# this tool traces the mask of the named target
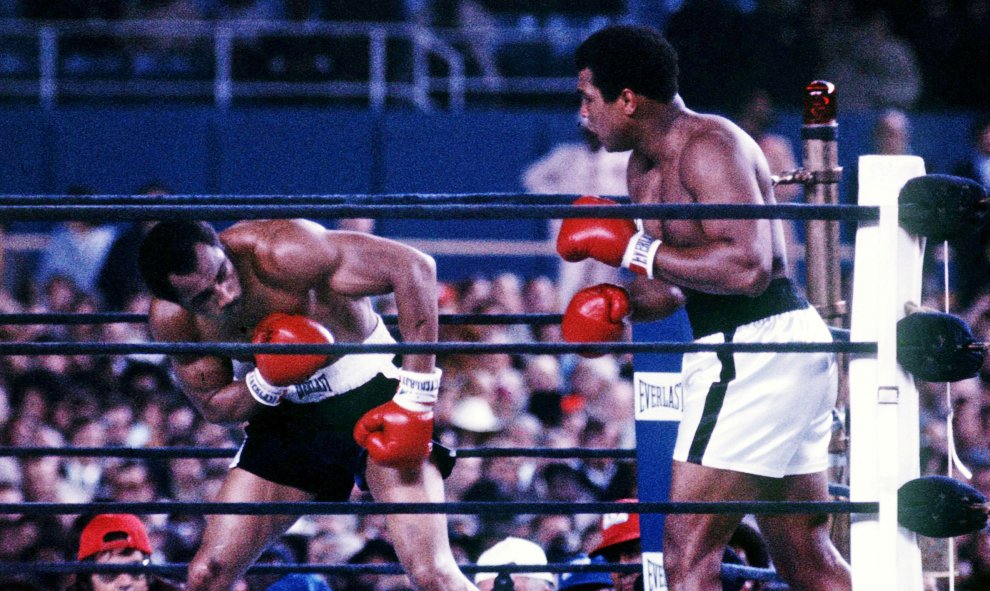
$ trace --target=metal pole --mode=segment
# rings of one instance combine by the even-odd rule
[[[819,80],[806,85],[804,121],[801,131],[803,146],[803,168],[812,174],[820,172],[815,179],[805,184],[805,203],[817,205],[838,205],[838,183],[841,170],[838,166],[838,127],[835,119],[836,109],[836,97],[834,84]],[[806,223],[806,275],[807,295],[810,302],[818,308],[824,318],[834,326],[840,325],[847,310],[846,302],[842,300],[841,255],[838,224],[834,221],[810,220]]]

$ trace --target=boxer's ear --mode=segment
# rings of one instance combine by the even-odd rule
[[[620,92],[618,99],[623,108],[624,115],[630,116],[634,114],[639,106],[640,96],[630,89],[626,88]]]

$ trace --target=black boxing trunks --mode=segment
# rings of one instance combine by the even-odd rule
[[[240,468],[267,480],[316,494],[316,501],[346,501],[356,483],[365,490],[364,472],[367,460],[367,452],[355,442],[352,433],[355,424],[364,413],[392,399],[397,390],[398,380],[379,373],[368,382],[350,391],[310,404],[294,404],[283,401],[279,406],[262,409],[247,425],[245,439],[231,466]],[[431,459],[446,479],[453,467],[455,453],[434,441]]]

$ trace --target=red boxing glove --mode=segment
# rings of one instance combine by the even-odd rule
[[[653,260],[661,242],[639,229],[634,221],[622,219],[567,218],[563,220],[557,240],[557,251],[563,259],[569,262],[578,262],[589,257],[614,267],[623,267],[651,278],[653,277]],[[582,196],[572,204],[576,206],[589,205],[599,206],[606,205],[618,205],[615,201],[595,196]]]
[[[628,293],[621,287],[612,284],[605,283],[583,289],[573,296],[565,312],[561,325],[563,338],[568,342],[606,342],[615,341],[623,337],[625,326],[624,318],[630,314],[630,302]],[[596,357],[601,355],[581,353],[586,357]]]
[[[329,331],[322,325],[304,316],[281,313],[277,312],[269,315],[256,326],[252,338],[252,343],[257,344],[267,343],[274,344],[331,344],[335,341]],[[274,386],[286,386],[303,382],[328,363],[329,355],[294,355],[260,354],[255,356],[256,366],[266,381]]]
[[[429,456],[432,446],[433,422],[434,417],[433,406],[437,400],[441,371],[436,368],[429,374],[400,370],[398,392],[392,400],[369,411],[359,419],[354,428],[353,435],[356,442],[367,449],[370,458],[378,464],[398,468],[415,468],[422,464]]]

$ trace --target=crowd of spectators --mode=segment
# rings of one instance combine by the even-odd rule
[[[505,76],[571,76],[571,56],[577,43],[589,32],[611,21],[639,19],[664,30],[681,55],[682,91],[690,105],[730,112],[751,86],[768,89],[774,102],[788,109],[801,106],[800,88],[810,80],[824,78],[839,85],[843,109],[978,108],[990,102],[990,35],[990,9],[983,0],[925,0],[918,2],[863,0],[686,0],[682,2],[613,1],[607,2],[509,2],[490,0],[393,0],[373,3],[350,0],[103,0],[99,2],[10,0],[0,5],[3,16],[42,20],[277,21],[301,23],[342,22],[426,25],[462,54],[470,76],[477,76],[489,91],[502,89]],[[293,81],[320,80],[367,80],[369,45],[367,37],[310,35],[292,38],[261,34],[236,38],[232,73],[236,78]],[[212,42],[208,39],[171,34],[166,26],[161,31],[115,39],[87,36],[66,38],[62,51],[66,73],[115,73],[123,75],[212,76]],[[398,38],[389,41],[389,77],[410,76],[408,42]]]

